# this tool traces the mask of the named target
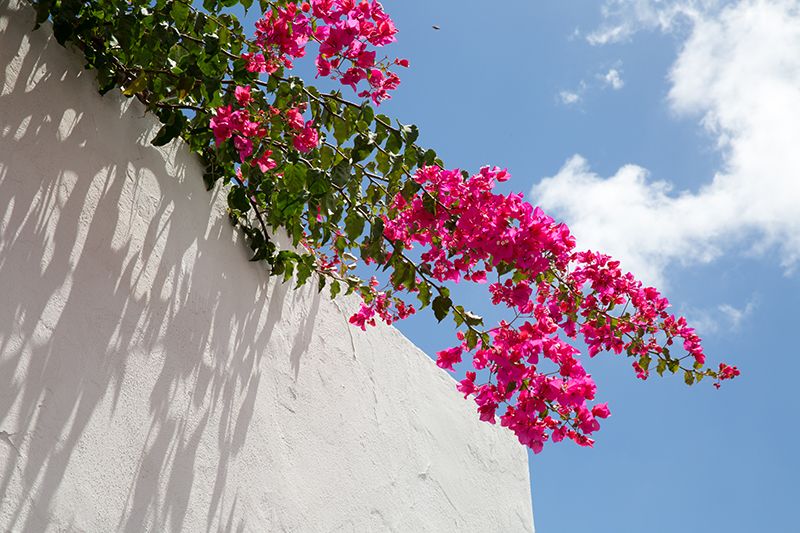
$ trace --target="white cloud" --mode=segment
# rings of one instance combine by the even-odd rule
[[[585,80],[580,80],[576,89],[562,90],[558,93],[558,100],[563,104],[569,106],[582,102],[589,86]]]
[[[605,86],[610,87],[615,90],[621,90],[624,86],[624,81],[619,70],[615,68],[611,68],[606,74],[599,75],[600,78]]]
[[[691,238],[696,234],[707,234],[707,216],[691,194],[674,195],[668,182],[648,180],[647,170],[635,165],[626,165],[610,178],[602,178],[589,169],[587,161],[580,156],[573,156],[554,177],[543,179],[532,191],[533,201],[568,222],[581,247],[605,251],[624,261],[624,267],[651,283],[662,282],[661,273],[671,259],[688,258],[710,261],[719,253],[716,247],[704,239]]]
[[[718,310],[727,317],[732,329],[738,329],[744,320],[750,317],[756,308],[757,307],[757,303],[755,299],[751,299],[743,308],[737,308],[729,304],[723,304],[718,306]]]
[[[566,105],[571,105],[577,103],[581,100],[581,96],[576,92],[563,90],[559,92],[559,97],[562,103]]]
[[[684,306],[678,312],[679,315],[684,317],[691,326],[701,338],[720,332],[720,321],[717,313],[712,309],[700,309]]]
[[[686,317],[689,322],[696,330],[701,337],[723,331],[727,331],[734,332],[740,329],[743,324],[753,313],[757,307],[757,299],[754,295],[744,306],[739,308],[729,304],[722,304],[712,308],[705,308],[681,307],[679,314]]]
[[[600,45],[628,40],[637,32],[643,30],[654,30],[669,31],[682,21],[693,21],[712,12],[725,3],[719,0],[606,0],[602,7],[604,23],[585,37],[591,45]]]
[[[800,7],[796,1],[746,0],[719,10],[694,13],[691,30],[670,73],[669,104],[675,112],[699,117],[704,127],[715,136],[725,158],[722,168],[695,191],[674,191],[667,181],[653,180],[644,168],[628,164],[606,179],[596,175],[581,156],[573,156],[555,176],[543,180],[532,191],[533,201],[568,221],[582,246],[606,250],[620,258],[628,269],[651,282],[663,282],[665,268],[674,261],[686,263],[707,262],[729,249],[764,250],[775,245],[780,250],[785,268],[792,268],[800,258]],[[637,5],[678,4],[667,2],[632,2]]]
[[[563,105],[570,106],[583,102],[587,94],[596,89],[609,87],[614,90],[618,90],[622,88],[624,84],[619,67],[619,61],[616,67],[610,68],[606,73],[598,73],[588,82],[582,78],[575,89],[561,90],[558,94],[557,100]]]

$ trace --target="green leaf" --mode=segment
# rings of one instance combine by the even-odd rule
[[[214,56],[218,54],[220,47],[220,40],[219,36],[215,33],[209,33],[204,36],[204,50],[207,56]]]
[[[404,135],[406,144],[409,145],[413,145],[419,136],[419,130],[417,126],[412,124],[408,126],[403,126],[402,130]]]
[[[468,329],[465,335],[465,341],[466,339],[468,349],[470,350],[474,349],[477,345],[478,341],[478,336],[477,332],[473,329]]]
[[[296,283],[296,288],[297,288],[305,284],[310,277],[313,272],[313,267],[306,258],[312,258],[312,256],[304,256],[302,261],[297,262]]]
[[[368,103],[364,103],[361,107],[360,115],[359,119],[369,125],[373,122],[374,118],[374,111],[372,107]]]
[[[387,151],[394,155],[399,155],[402,144],[402,140],[400,134],[394,131],[390,132],[387,140],[385,146],[386,151]]]
[[[331,282],[330,289],[330,295],[331,299],[335,299],[338,294],[339,294],[341,290],[341,286],[339,282],[340,281],[334,280],[335,281]]]
[[[132,82],[128,84],[122,92],[124,96],[132,96],[144,90],[147,86],[148,77],[146,73],[141,72]]]
[[[393,265],[395,270],[391,277],[392,284],[397,288],[403,287],[409,289],[413,287],[415,283],[415,270],[413,265],[398,255],[394,255],[391,262]]]
[[[250,209],[251,205],[244,188],[239,186],[233,186],[228,193],[228,203],[229,207],[242,213],[246,213]]]
[[[380,150],[375,157],[375,161],[377,165],[377,169],[380,173],[384,175],[388,173],[392,165],[393,161],[391,156],[387,154]]]
[[[470,326],[477,326],[483,324],[483,318],[478,315],[473,313],[469,311],[463,313],[465,318],[465,322]]]
[[[431,292],[430,285],[426,282],[419,283],[417,297],[420,302],[421,308],[427,307],[430,303]]]
[[[249,260],[254,262],[264,260],[269,260],[274,252],[275,250],[275,245],[271,242],[264,242],[263,234],[259,231],[256,230],[255,232],[259,237],[261,244],[255,248],[253,257]]]
[[[333,121],[334,129],[334,137],[339,145],[344,144],[350,137],[352,133],[351,132],[350,124],[344,120],[343,120],[335,116]]]
[[[362,257],[374,259],[380,263],[383,263],[385,255],[383,244],[383,236],[384,222],[380,217],[372,221],[371,225],[369,238],[365,240],[365,244],[362,248]]]
[[[694,375],[691,371],[687,370],[684,374],[684,380],[687,385],[692,385],[694,382]]]
[[[183,100],[193,90],[195,83],[195,78],[186,76],[181,77],[176,85],[176,93],[179,99]]]
[[[177,0],[173,2],[170,12],[172,18],[179,27],[183,27],[187,20],[189,15],[189,6],[181,0]]]
[[[433,149],[429,149],[423,153],[421,160],[424,165],[434,165],[436,162],[436,153]]]
[[[433,195],[429,193],[425,193],[422,198],[423,208],[428,212],[435,216],[437,213],[437,200]]]
[[[433,299],[432,306],[436,320],[440,322],[447,316],[452,305],[452,300],[448,297],[440,295]]]
[[[365,225],[365,219],[354,209],[350,209],[345,219],[345,232],[348,238],[352,241],[354,241],[362,235]]]
[[[464,314],[465,310],[464,310],[463,306],[455,306],[455,311],[453,314],[453,320],[456,326],[456,327],[460,327],[464,322]]]
[[[168,143],[180,135],[185,124],[185,118],[183,114],[179,112],[171,113],[170,119],[162,127],[151,142],[152,145],[157,146],[162,146]]]
[[[330,146],[324,145],[319,149],[319,157],[320,165],[323,169],[327,169],[331,167],[335,158],[335,152]]]
[[[361,161],[367,158],[373,150],[373,143],[372,139],[364,135],[358,135],[354,140],[354,144],[351,153],[351,159],[355,162]]]
[[[333,169],[331,173],[331,177],[334,184],[340,187],[345,186],[351,177],[352,167],[349,161],[345,160],[337,164]]]

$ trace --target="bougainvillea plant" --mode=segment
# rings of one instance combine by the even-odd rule
[[[159,147],[179,137],[203,160],[208,187],[221,179],[227,188],[230,217],[247,237],[255,261],[266,261],[270,272],[301,285],[312,278],[334,298],[340,293],[357,293],[364,302],[349,322],[364,329],[380,320],[390,324],[429,306],[439,322],[449,316],[459,329],[453,346],[437,353],[437,365],[448,370],[466,358],[474,366],[456,388],[475,401],[480,419],[505,426],[536,453],[546,441],[568,438],[585,447],[610,409],[595,401],[596,385],[581,363],[582,347],[590,358],[602,352],[627,353],[637,377],[646,380],[651,373],[682,373],[687,385],[710,377],[716,386],[740,372],[723,363],[708,369],[699,338],[685,320],[669,313],[667,299],[619,269],[619,263],[601,253],[577,250],[570,231],[516,194],[504,195],[494,192],[495,185],[511,178],[505,170],[487,166],[473,173],[446,168],[434,151],[417,145],[418,127],[402,124],[374,111],[400,84],[399,74],[410,62],[385,56],[381,50],[396,39],[397,28],[377,0],[259,1],[260,15],[250,35],[232,13],[234,8],[255,9],[250,0],[170,0],[36,0],[37,24],[51,19],[56,40],[82,50],[89,68],[96,70],[100,93],[116,88],[142,102],[163,123],[151,143]],[[507,310],[508,319],[492,326],[451,299],[451,282],[487,284],[487,298]],[[330,78],[345,91],[322,92],[292,74],[295,61],[311,55],[318,77]],[[385,286],[374,277],[362,279],[354,274],[358,258],[387,272]],[[281,249],[272,237],[278,229],[287,233],[292,245]]]

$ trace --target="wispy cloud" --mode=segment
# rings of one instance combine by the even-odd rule
[[[730,326],[734,329],[738,329],[745,320],[749,318],[757,307],[757,299],[752,299],[740,308],[735,307],[729,304],[723,304],[718,306],[718,310],[728,319]]]
[[[611,68],[604,74],[599,74],[598,76],[602,82],[606,87],[610,87],[615,90],[619,90],[623,88],[625,83],[621,76],[621,72],[616,68]]]
[[[581,100],[581,96],[578,92],[563,90],[559,92],[560,101],[565,105],[571,105],[577,103]]]
[[[576,88],[559,91],[557,100],[563,105],[570,106],[583,102],[588,94],[595,90],[599,89],[610,88],[614,90],[619,90],[623,88],[625,84],[619,66],[621,62],[617,61],[614,66],[606,71],[600,72],[589,78],[589,83],[585,79],[581,79]]]
[[[607,0],[602,4],[603,23],[596,29],[586,35],[586,40],[593,45],[601,45],[629,40],[636,33],[643,30],[654,30],[669,31],[682,22],[692,22],[718,9],[723,3],[719,0]]]
[[[774,246],[780,250],[784,266],[790,270],[800,258],[800,126],[800,7],[796,1],[750,1],[708,12],[694,11],[691,30],[671,70],[668,103],[675,112],[698,117],[702,124],[716,139],[725,159],[721,169],[694,190],[676,191],[668,181],[652,179],[646,169],[630,163],[609,177],[600,177],[580,155],[573,156],[554,176],[543,180],[532,190],[533,200],[569,222],[582,246],[605,249],[620,257],[626,267],[653,282],[663,282],[665,267],[676,260],[683,263],[708,262],[733,246],[758,251]],[[699,2],[632,2],[644,5],[690,4],[696,7]]]
[[[680,313],[688,320],[701,336],[717,333],[722,331],[735,332],[741,329],[747,319],[749,319],[757,308],[757,297],[754,296],[740,308],[726,303],[710,308],[681,308]]]

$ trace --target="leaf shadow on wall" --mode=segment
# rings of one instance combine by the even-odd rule
[[[71,529],[72,524],[56,522],[55,506],[73,505],[91,521],[116,512],[116,528],[124,531],[177,530],[202,523],[207,530],[245,530],[247,509],[242,507],[229,473],[230,463],[245,444],[261,383],[262,358],[282,359],[296,381],[301,356],[308,348],[319,304],[317,291],[303,289],[292,296],[307,315],[282,317],[288,288],[268,282],[262,265],[243,266],[246,247],[230,243],[234,236],[226,217],[203,187],[194,159],[173,145],[159,151],[146,143],[154,133],[154,121],[137,104],[113,95],[102,97],[86,89],[95,86],[92,73],[81,69],[79,59],[47,36],[47,27],[30,34],[31,25],[18,25],[19,14],[11,14],[11,22],[0,30],[0,144],[0,430],[9,432],[12,446],[0,441],[0,527],[16,531],[38,531],[54,525]],[[282,331],[296,333],[270,341],[278,323]],[[209,495],[198,494],[196,486],[213,487]],[[0,17],[10,14],[7,2]],[[263,351],[268,342],[275,353]]]

